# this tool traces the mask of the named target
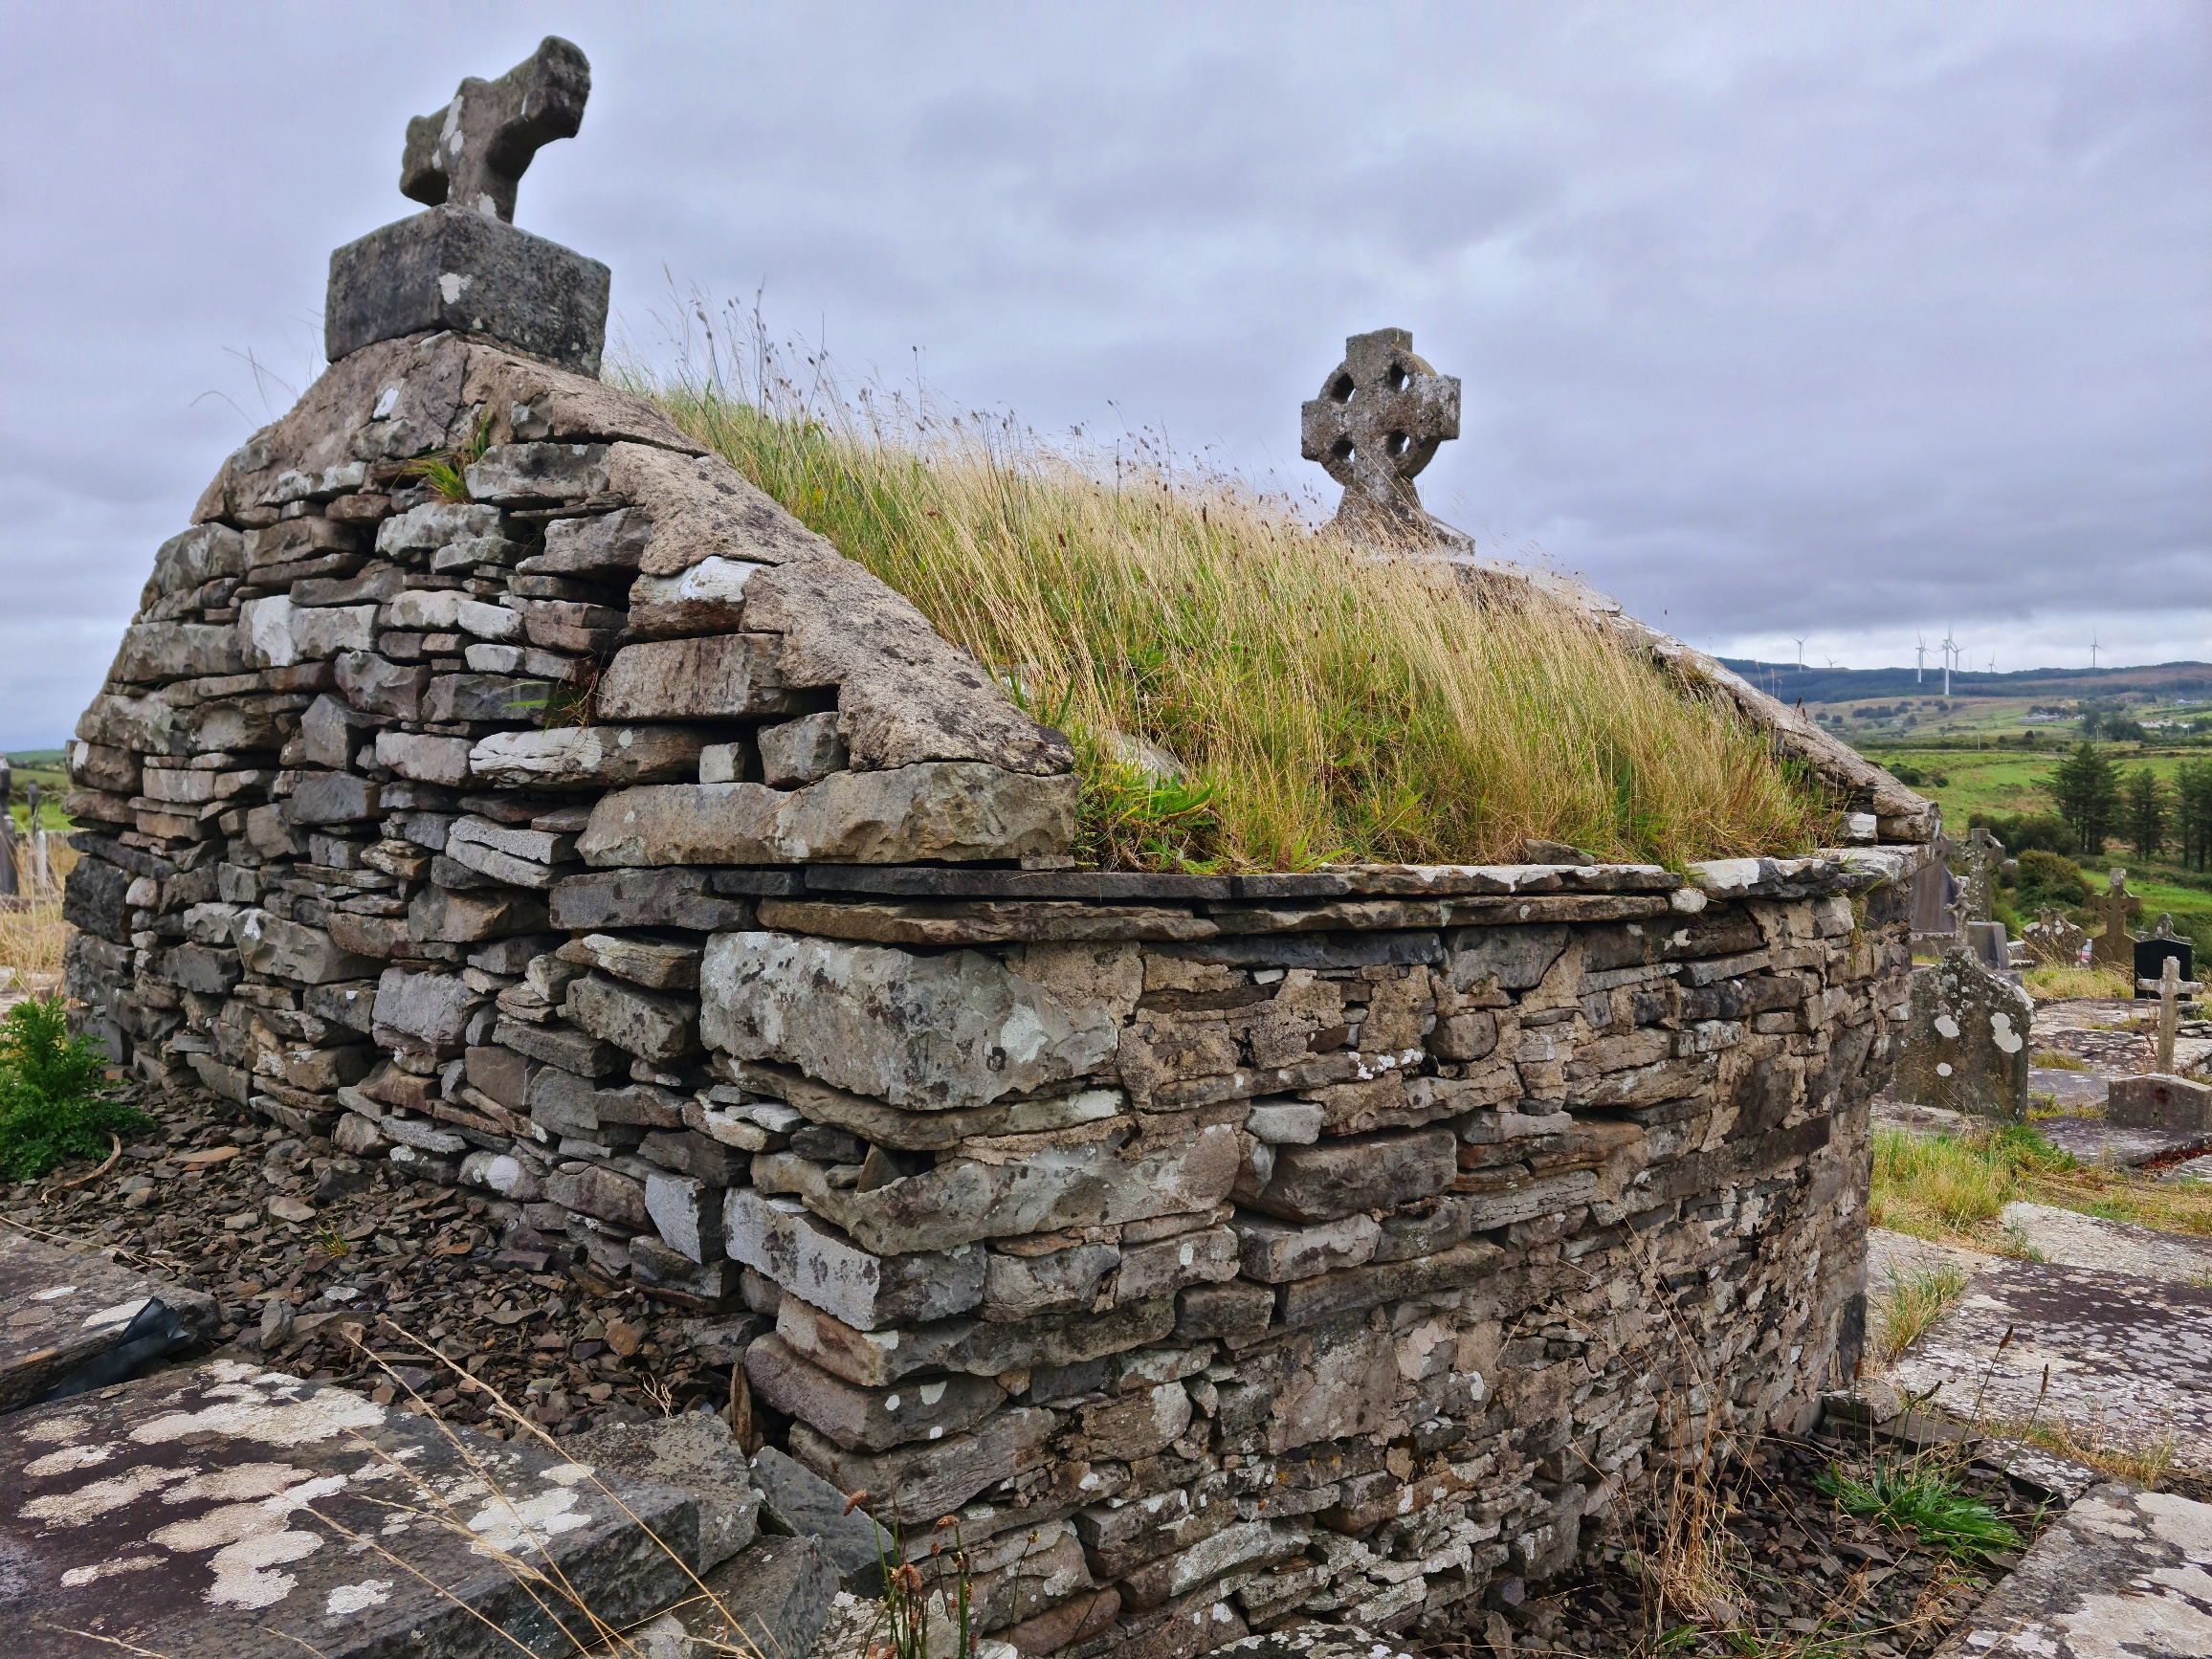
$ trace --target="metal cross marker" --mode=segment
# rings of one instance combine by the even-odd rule
[[[464,78],[452,101],[439,112],[409,121],[400,189],[408,197],[432,206],[449,203],[512,222],[519,181],[541,145],[577,133],[590,88],[589,64],[581,50],[564,39],[548,35],[533,55],[498,79]]]
[[[2179,996],[2200,994],[2204,987],[2201,982],[2180,980],[2179,960],[2169,956],[2164,961],[2160,977],[2156,980],[2145,978],[2135,981],[2138,991],[2157,993],[2159,999],[2156,1045],[2156,1073],[2172,1073]]]
[[[1301,450],[1304,458],[1319,462],[1344,489],[1337,516],[1339,523],[1373,518],[1402,528],[1422,528],[1426,518],[1411,481],[1431,460],[1441,442],[1459,436],[1461,384],[1457,377],[1442,376],[1412,351],[1410,332],[1402,329],[1385,329],[1348,338],[1343,361],[1330,373],[1319,397],[1302,405]]]

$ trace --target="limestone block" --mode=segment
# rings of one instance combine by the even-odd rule
[[[164,596],[189,590],[217,578],[242,574],[247,565],[243,539],[236,530],[219,523],[199,524],[164,542],[157,551],[146,595],[142,595],[141,609],[147,608],[153,596]]]
[[[1236,1277],[1240,1267],[1238,1235],[1225,1227],[1183,1233],[1145,1245],[1124,1247],[1121,1263],[1113,1287],[1117,1301],[1148,1300],[1170,1296],[1187,1285],[1227,1281]]]
[[[336,677],[341,691],[356,709],[408,721],[419,719],[422,697],[430,677],[430,670],[421,667],[406,668],[371,652],[346,652],[336,657]]]
[[[1030,1094],[1101,1070],[1113,1057],[1117,1021],[1105,998],[1069,986],[1049,987],[1018,975],[998,958],[971,950],[926,957],[893,948],[761,932],[719,934],[709,941],[701,968],[702,1031],[709,1046],[741,1059],[777,1061],[855,1094],[922,1110],[989,1102],[1007,1093]]]
[[[532,1121],[552,1136],[594,1137],[598,1132],[597,1093],[590,1080],[552,1065],[542,1065],[527,1080],[524,1104]]]
[[[710,891],[708,875],[702,871],[679,868],[608,870],[564,878],[552,889],[551,913],[553,926],[574,932],[587,929],[672,927],[701,933],[752,926],[754,907],[742,898],[721,896]]]
[[[450,786],[461,786],[468,783],[470,745],[466,739],[387,731],[377,734],[375,750],[377,764],[411,780]]]
[[[1205,1128],[1188,1139],[1131,1158],[1119,1149],[1127,1132],[1108,1123],[1053,1137],[1020,1138],[1029,1143],[1003,1164],[956,1160],[867,1192],[830,1186],[820,1167],[787,1154],[765,1154],[754,1161],[757,1185],[788,1185],[814,1212],[841,1226],[864,1248],[887,1254],[945,1249],[975,1240],[1198,1212],[1222,1202],[1234,1180],[1238,1160],[1237,1133],[1223,1124]]]
[[[122,642],[108,676],[115,683],[158,684],[183,678],[238,674],[246,665],[236,627],[176,622],[138,623],[125,630]]]
[[[805,1360],[772,1334],[757,1339],[746,1352],[745,1371],[758,1397],[776,1409],[799,1419],[845,1450],[879,1451],[918,1441],[936,1442],[969,1429],[1006,1400],[1005,1389],[985,1379],[957,1376],[903,1382],[877,1389],[862,1388]]]
[[[601,717],[612,721],[754,718],[792,711],[796,695],[785,686],[778,670],[782,642],[775,634],[729,633],[705,637],[651,641],[623,647],[600,681],[594,703]]]
[[[568,990],[565,1014],[576,1027],[629,1052],[657,1063],[672,1063],[697,1051],[698,1045],[698,1011],[692,1000],[648,992],[594,972],[576,981]]]
[[[986,1257],[984,1318],[1009,1321],[1065,1309],[1090,1308],[1096,1299],[1103,1282],[1120,1266],[1121,1254],[1116,1246],[1094,1242],[1038,1255],[1013,1255],[991,1252]]]
[[[505,607],[479,601],[457,589],[411,590],[402,592],[384,608],[382,627],[417,631],[452,631],[457,630],[490,642],[512,642],[521,638],[523,630],[520,615]]]
[[[1387,1335],[1360,1327],[1332,1326],[1294,1340],[1289,1352],[1284,1384],[1277,1392],[1268,1432],[1268,1449],[1275,1455],[1316,1442],[1373,1432],[1388,1421],[1398,1383],[1395,1345]]]
[[[384,521],[377,530],[376,552],[385,555],[430,552],[459,540],[495,536],[500,528],[500,514],[495,506],[432,500]]]
[[[666,1090],[643,1097],[652,1104],[641,1112],[638,1094],[634,1091],[603,1091],[598,1101],[602,1122],[636,1122],[650,1114],[656,1125],[645,1138],[639,1149],[640,1156],[718,1187],[742,1183],[749,1164],[745,1157],[708,1136],[681,1128],[681,1097]]]
[[[379,978],[373,1015],[373,1032],[378,1045],[446,1057],[461,1052],[471,1014],[482,1005],[482,997],[468,987],[459,976],[433,972],[412,972],[390,966]]]
[[[510,671],[439,675],[430,681],[422,707],[426,721],[514,723],[542,719],[557,690],[558,678],[519,676]],[[507,653],[497,666],[508,671],[524,666],[520,659],[528,653],[520,647],[476,644],[465,648],[473,668],[490,659],[492,653]]]
[[[1505,990],[1523,990],[1538,984],[1568,943],[1568,932],[1562,925],[1457,929],[1446,939],[1450,955],[1447,971],[1453,988],[1464,993],[1489,981]]]
[[[649,1230],[653,1225],[642,1183],[615,1171],[584,1161],[561,1164],[544,1179],[547,1200],[569,1209],[637,1231]]]
[[[635,571],[654,524],[651,513],[642,508],[632,507],[592,517],[551,520],[545,526],[543,550],[520,566],[524,573],[612,575]]]
[[[622,786],[692,777],[710,734],[682,726],[594,726],[492,734],[478,741],[469,755],[469,766],[475,777],[495,785],[519,787]]]
[[[573,944],[596,968],[653,990],[697,990],[702,952],[698,949],[648,939],[627,938],[605,934],[589,934]]]
[[[776,725],[763,727],[756,736],[762,762],[762,780],[772,788],[801,787],[848,767],[851,760],[838,728],[838,715],[828,711]]]
[[[359,821],[380,815],[380,785],[350,772],[318,771],[300,775],[286,808],[287,817],[294,827]]]
[[[875,1453],[847,1452],[802,1423],[795,1425],[791,1436],[793,1456],[820,1473],[869,1493],[871,1504],[896,1515],[937,1516],[949,1514],[985,1489],[1040,1462],[1055,1421],[1052,1411],[1031,1407],[1009,1407],[986,1417],[973,1432]]]
[[[655,1172],[645,1177],[645,1206],[660,1237],[687,1259],[701,1264],[722,1257],[721,1190],[693,1176]]]
[[[608,493],[608,446],[579,443],[523,442],[494,446],[468,468],[466,477],[472,498],[510,506],[536,505],[550,501],[581,499]]]
[[[449,829],[445,852],[450,859],[500,882],[540,891],[551,887],[559,866],[573,850],[575,837],[570,833],[543,831],[473,816],[457,818]]]
[[[1082,1432],[1099,1458],[1133,1459],[1154,1455],[1183,1435],[1190,1421],[1192,1408],[1189,1395],[1179,1382],[1170,1382],[1110,1402],[1081,1408]]]
[[[78,785],[125,796],[139,792],[142,766],[139,756],[130,751],[74,740],[67,749],[71,779]]]
[[[1034,778],[978,764],[916,765],[890,772],[840,772],[789,795],[751,783],[660,786],[621,791],[601,800],[580,847],[587,863],[600,865],[954,861],[1055,854],[1072,845],[1079,787],[1073,778]]]
[[[1354,1214],[1318,1226],[1304,1228],[1265,1215],[1240,1214],[1233,1223],[1243,1272],[1253,1280],[1271,1284],[1316,1276],[1338,1268],[1360,1265],[1373,1257],[1382,1231],[1377,1222],[1366,1214]]]
[[[241,911],[233,921],[232,934],[246,967],[256,974],[310,984],[365,977],[381,967],[375,961],[343,950],[322,930],[286,920],[256,908]]]
[[[751,562],[711,556],[674,576],[639,576],[631,585],[630,595],[630,629],[631,638],[649,640],[733,632],[742,628],[743,591],[748,580],[766,566]]]
[[[984,1299],[985,1253],[977,1247],[897,1256],[873,1254],[821,1223],[799,1206],[743,1187],[731,1189],[724,1200],[724,1242],[730,1256],[858,1332],[949,1318],[977,1306]]]
[[[1456,1139],[1449,1129],[1405,1133],[1384,1133],[1277,1149],[1271,1179],[1250,1201],[1251,1207],[1285,1220],[1303,1223],[1331,1221],[1364,1210],[1390,1208],[1429,1197],[1450,1186],[1456,1174]]]
[[[408,916],[409,933],[417,940],[465,943],[540,932],[545,928],[547,918],[544,904],[531,896],[508,890],[459,893],[432,884],[423,887],[409,901]]]
[[[563,1026],[542,1026],[502,1017],[494,1029],[493,1041],[542,1063],[579,1077],[604,1077],[625,1067],[621,1051],[595,1038]]]
[[[725,1423],[712,1414],[691,1411],[640,1423],[608,1423],[564,1439],[562,1449],[613,1486],[615,1476],[690,1492],[698,1505],[698,1545],[695,1571],[704,1574],[747,1549],[757,1536],[761,1495],[754,1488],[745,1455]]]

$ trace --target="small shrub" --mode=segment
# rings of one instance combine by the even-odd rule
[[[1886,1286],[1876,1296],[1876,1358],[1883,1366],[1892,1362],[1966,1292],[1966,1276],[1955,1264],[1943,1263],[1936,1267],[1892,1271]]]
[[[106,1061],[90,1039],[70,1037],[61,998],[21,1001],[0,1024],[0,1172],[16,1181],[35,1180],[69,1158],[102,1158],[109,1150],[109,1137],[144,1133],[154,1121],[134,1108],[105,1096],[101,1080]]]
[[[2077,850],[2078,838],[2063,817],[2053,813],[2002,815],[1976,811],[1969,814],[1969,828],[1987,828],[2004,845],[2009,855],[2024,860],[2024,854],[2033,852],[2068,854]]]
[[[2016,907],[2028,914],[2044,907],[2070,908],[2089,904],[2092,896],[2091,885],[2077,863],[2060,853],[2037,848],[2018,853],[2018,879],[2013,888]]]

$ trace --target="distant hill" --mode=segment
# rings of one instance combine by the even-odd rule
[[[2046,698],[2056,700],[2149,696],[2163,701],[2178,698],[2212,698],[2212,663],[2177,662],[2146,667],[2090,669],[2038,669],[1998,674],[1954,671],[1951,676],[1952,698]],[[1913,667],[1866,670],[1831,669],[1721,658],[1725,665],[1771,695],[1789,702],[1832,703],[1887,697],[1940,696],[1944,679],[1940,668],[1929,669],[1917,683]]]

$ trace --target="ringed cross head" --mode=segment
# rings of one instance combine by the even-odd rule
[[[1402,525],[1419,526],[1425,519],[1412,480],[1429,462],[1442,442],[1459,435],[1461,386],[1458,378],[1441,375],[1412,351],[1410,332],[1393,327],[1348,338],[1343,361],[1330,373],[1318,397],[1301,406],[1301,453],[1319,464],[1343,487],[1338,520],[1373,515]]]

